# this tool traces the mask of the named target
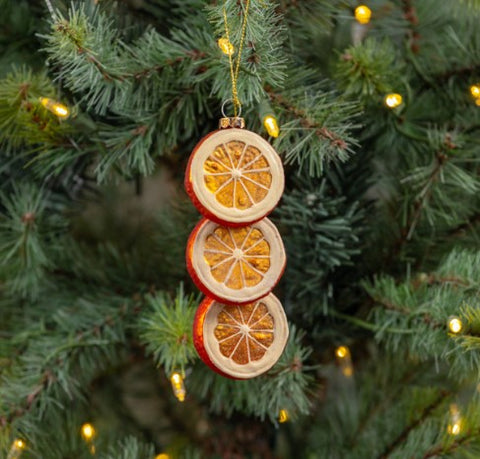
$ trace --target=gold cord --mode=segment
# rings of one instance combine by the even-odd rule
[[[237,84],[240,66],[241,57],[243,49],[246,33],[247,19],[249,10],[250,0],[246,0],[245,5],[245,11],[242,26],[241,37],[235,64],[231,53],[228,54],[229,58],[231,82],[232,82],[232,99],[234,107],[234,116],[236,117],[241,104],[238,95]],[[227,16],[226,5],[227,0],[225,0],[223,11],[226,37],[229,43],[231,43],[230,38],[230,33]]]

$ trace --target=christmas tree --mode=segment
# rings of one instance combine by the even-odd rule
[[[480,149],[480,2],[473,0],[370,0],[363,5],[353,0],[231,0],[206,2],[198,0],[0,0],[0,292],[0,457],[5,458],[148,458],[480,458],[480,186],[478,161]],[[182,186],[189,157],[200,140],[217,129],[222,107],[227,118],[241,109],[248,130],[259,135],[277,151],[285,172],[284,195],[268,218],[278,230],[287,253],[286,271],[273,292],[284,307],[289,326],[285,348],[272,368],[255,378],[231,379],[212,370],[195,351],[193,320],[204,297],[188,274],[185,259],[187,240],[201,217]],[[281,269],[283,264],[272,262],[266,269]]]

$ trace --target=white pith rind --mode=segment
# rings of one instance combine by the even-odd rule
[[[255,377],[269,370],[278,360],[282,354],[288,339],[289,333],[288,325],[286,315],[280,302],[272,293],[256,302],[265,304],[274,321],[274,341],[260,360],[250,362],[246,364],[242,365],[236,363],[231,359],[226,357],[221,353],[219,343],[214,334],[215,329],[217,325],[217,316],[224,307],[221,303],[214,301],[209,308],[206,314],[203,326],[203,341],[205,349],[210,359],[215,366],[223,372],[235,378],[246,379]]]
[[[263,278],[259,283],[251,287],[244,287],[240,289],[233,289],[218,281],[214,278],[211,272],[211,268],[206,261],[204,254],[206,242],[206,238],[218,227],[223,227],[223,226],[206,219],[198,231],[193,244],[192,255],[192,266],[200,281],[209,291],[218,297],[233,303],[238,302],[245,303],[256,300],[270,292],[277,283],[282,273],[286,260],[285,249],[280,235],[274,224],[269,219],[265,218],[260,221],[252,224],[247,227],[252,228],[257,228],[263,235],[270,248],[270,266]]]
[[[190,169],[190,181],[195,194],[202,206],[223,221],[235,223],[248,223],[259,219],[271,212],[278,202],[284,190],[284,174],[282,162],[278,154],[268,142],[254,132],[243,129],[230,128],[219,131],[211,135],[198,146],[192,158]],[[270,166],[272,181],[268,192],[264,199],[248,208],[243,210],[224,206],[216,200],[215,195],[206,186],[204,178],[206,174],[204,170],[204,163],[213,152],[218,145],[225,144],[232,141],[239,141],[259,149]]]

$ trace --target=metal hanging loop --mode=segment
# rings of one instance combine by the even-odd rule
[[[221,112],[223,117],[225,118],[229,117],[225,114],[225,108],[226,104],[230,102],[233,106],[233,100],[234,99],[230,98],[224,101],[221,107]],[[242,111],[242,106],[240,105],[239,104],[238,109],[239,109],[237,117],[241,117]]]
[[[226,115],[225,110],[225,106],[229,103],[233,103],[233,99],[228,99],[223,102],[221,108],[221,112],[223,117],[219,120],[219,129],[234,128],[239,128],[241,129],[245,127],[245,123],[244,118],[241,117],[242,109],[241,105],[238,106],[239,110],[237,116],[230,117]]]

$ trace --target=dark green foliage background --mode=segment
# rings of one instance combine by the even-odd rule
[[[95,450],[99,458],[154,458],[160,451],[179,458],[472,458],[480,456],[479,380],[480,376],[480,193],[479,168],[480,110],[468,89],[480,80],[480,6],[477,0],[369,0],[373,20],[363,28],[353,20],[354,0],[252,0],[239,76],[239,94],[248,128],[270,140],[285,163],[286,193],[271,217],[282,233],[289,258],[286,273],[275,291],[284,304],[290,323],[290,339],[282,358],[266,375],[250,381],[230,381],[215,374],[199,361],[193,348],[191,326],[200,297],[186,274],[183,247],[199,216],[182,191],[183,176],[188,156],[201,137],[216,128],[220,105],[231,96],[228,61],[215,43],[224,33],[223,2],[164,0],[52,0],[53,15],[41,0],[0,0],[0,456],[13,459],[11,444],[16,437],[26,440],[22,458],[89,458],[92,452],[80,436],[80,426],[87,421],[96,425]],[[239,43],[245,1],[225,1],[233,44]],[[59,120],[39,103],[40,96],[67,103],[72,112],[69,120]],[[188,399],[182,404],[174,398],[168,378],[173,370],[184,373]],[[338,345],[349,345],[354,375],[346,376],[334,353]],[[274,113],[280,124],[279,138],[269,138],[260,121],[265,110]],[[404,103],[393,111],[382,103],[386,93],[401,93]],[[461,333],[453,336],[446,326],[453,315],[464,323]],[[290,422],[278,424],[279,410],[288,409]],[[455,422],[461,427],[458,436],[448,433]]]

